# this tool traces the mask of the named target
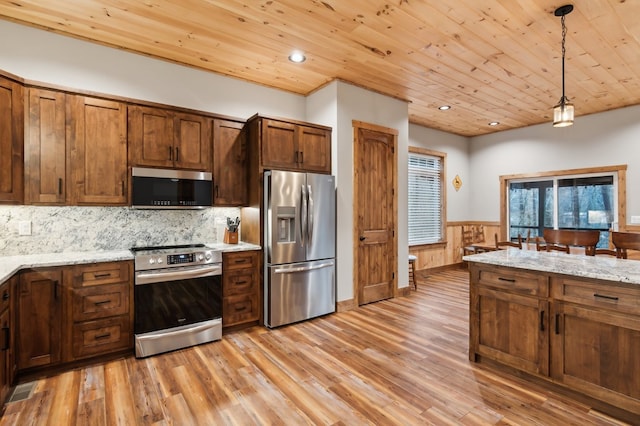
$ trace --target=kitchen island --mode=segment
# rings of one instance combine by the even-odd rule
[[[598,257],[509,249],[463,257],[469,263],[470,281],[470,316],[469,359],[474,362],[486,362],[499,368],[504,365],[511,372],[525,374],[571,392],[579,398],[585,397],[597,407],[625,419],[637,419],[640,414],[640,287],[640,262],[609,257]]]

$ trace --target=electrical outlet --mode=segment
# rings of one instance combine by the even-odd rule
[[[32,235],[31,221],[21,221],[19,222],[18,231],[19,235],[24,236],[28,236]]]

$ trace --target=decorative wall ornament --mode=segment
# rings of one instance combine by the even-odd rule
[[[456,175],[452,182],[453,185],[456,191],[459,191],[462,185],[462,181],[458,174]]]

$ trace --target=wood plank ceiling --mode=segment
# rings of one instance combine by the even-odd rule
[[[300,94],[307,95],[335,78],[409,102],[409,121],[467,137],[552,121],[552,108],[561,97],[561,23],[554,10],[568,1],[543,0],[197,0],[0,0],[0,17],[60,33]],[[575,10],[566,17],[566,94],[575,105],[578,126],[579,116],[640,103],[640,0],[575,0]],[[299,65],[288,62],[287,56],[296,49],[305,52],[307,61]],[[450,111],[437,110],[440,105],[451,105]],[[498,120],[501,124],[492,128],[487,123]]]

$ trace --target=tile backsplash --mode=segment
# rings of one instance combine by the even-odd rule
[[[136,246],[145,246],[221,242],[226,217],[234,218],[240,215],[239,208],[210,208],[199,210],[138,210],[127,207],[59,207],[31,206],[0,206],[0,256],[40,253],[117,250],[126,249]],[[30,225],[32,235],[19,235],[20,226],[26,231]]]

